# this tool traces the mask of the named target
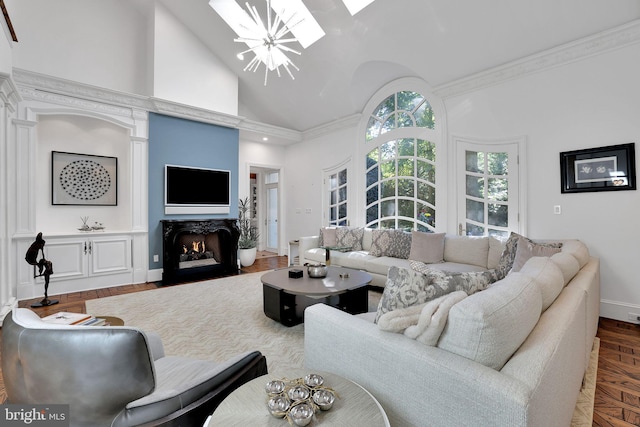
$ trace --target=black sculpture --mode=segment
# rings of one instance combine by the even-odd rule
[[[44,299],[37,303],[32,304],[31,307],[40,307],[53,305],[58,303],[58,300],[50,300],[48,297],[48,289],[50,277],[53,272],[52,262],[44,258],[44,246],[46,242],[42,237],[41,231],[36,237],[36,239],[29,248],[25,256],[25,260],[31,265],[33,265],[34,271],[34,278],[40,277],[44,277],[45,285]],[[39,251],[42,254],[41,259],[37,260]],[[38,274],[36,274],[36,265],[38,268]]]

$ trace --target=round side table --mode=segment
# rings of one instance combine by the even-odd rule
[[[328,373],[301,369],[293,369],[286,372],[265,375],[249,381],[231,393],[218,407],[203,427],[229,426],[290,427],[286,419],[272,417],[267,408],[267,395],[265,391],[265,386],[270,380],[286,378],[290,379],[301,378],[310,373],[316,373],[322,375],[324,379],[324,385],[336,391],[339,396],[330,410],[317,412],[309,427],[349,426],[358,427],[390,427],[389,421],[383,409],[376,399],[366,390],[358,384],[336,375]]]

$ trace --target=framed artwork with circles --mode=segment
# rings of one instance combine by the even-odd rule
[[[117,158],[102,156],[52,151],[52,205],[84,205],[117,206]]]

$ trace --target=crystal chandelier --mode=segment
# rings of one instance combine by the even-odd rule
[[[245,67],[244,71],[250,70],[254,72],[258,70],[261,63],[265,65],[264,85],[266,86],[269,72],[275,70],[280,78],[280,66],[284,68],[292,79],[294,79],[290,66],[299,72],[299,68],[288,58],[287,53],[300,55],[302,53],[285,45],[289,43],[298,42],[297,38],[292,36],[285,38],[295,26],[299,24],[302,20],[295,21],[296,14],[291,15],[285,22],[280,16],[285,16],[283,11],[272,18],[271,7],[271,0],[267,0],[267,20],[266,25],[259,15],[255,6],[246,3],[247,9],[253,21],[252,28],[242,25],[249,35],[243,37],[238,37],[233,41],[247,44],[250,48],[240,53],[237,57],[242,58],[245,53],[252,52],[256,54]]]

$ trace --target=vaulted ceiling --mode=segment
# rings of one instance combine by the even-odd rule
[[[169,10],[233,71],[239,75],[239,91],[240,115],[265,123],[300,131],[304,131],[360,112],[373,93],[388,82],[401,77],[419,77],[434,87],[595,34],[640,18],[640,0],[447,0],[377,0],[352,17],[341,0],[303,0],[326,34],[324,37],[291,59],[301,70],[294,71],[295,81],[284,72],[281,78],[272,72],[267,86],[263,86],[264,68],[255,73],[242,71],[248,60],[240,61],[235,56],[245,46],[234,42],[235,34],[208,4],[208,0],[158,0]],[[266,4],[265,0],[248,0],[265,17]],[[244,0],[237,1],[244,8]]]
[[[263,67],[256,73],[242,71],[246,63],[235,58],[243,46],[233,41],[235,34],[209,6],[207,0],[160,0],[164,5],[189,28],[231,69],[239,75],[239,98],[241,115],[266,123],[302,131],[360,112],[371,95],[379,88],[390,81],[400,77],[417,76],[434,87],[454,80],[612,28],[640,17],[640,2],[636,0],[535,0],[455,0],[449,1],[427,0],[377,0],[352,17],[340,0],[304,0],[306,5],[327,35],[292,58],[301,71],[294,71],[295,81],[285,74],[279,78],[272,72],[267,87],[263,85]],[[262,0],[251,0],[261,14],[265,14],[266,2]]]

